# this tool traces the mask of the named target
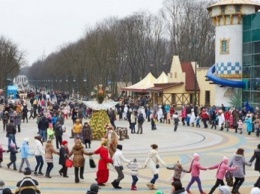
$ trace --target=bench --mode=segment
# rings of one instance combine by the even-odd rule
[[[119,136],[119,140],[129,139],[128,133],[128,129],[125,127],[117,127],[115,130],[116,132]]]

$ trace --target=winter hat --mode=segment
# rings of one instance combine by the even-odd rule
[[[24,142],[25,142],[29,143],[29,139],[28,138],[24,138]]]
[[[174,181],[173,183],[172,181],[172,186],[174,186],[175,190],[176,191],[182,188],[182,183],[179,181]]]
[[[90,191],[98,192],[99,190],[99,186],[97,184],[93,183],[90,187]]]
[[[3,188],[2,194],[12,194],[12,192],[9,188],[5,188],[4,190]]]
[[[64,145],[68,144],[68,143],[65,139],[63,142],[62,140],[62,145]]]
[[[193,157],[195,160],[199,160],[200,158],[199,154],[195,153],[194,153]]]
[[[24,175],[31,175],[31,169],[27,167],[24,169]]]
[[[12,144],[11,142],[10,147],[15,148],[16,148],[16,146],[13,142]]]
[[[220,186],[219,189],[219,191],[223,192],[221,193],[224,194],[231,194],[230,189],[228,186]]]
[[[40,141],[41,141],[42,137],[39,135],[35,136],[34,139],[36,139]]]
[[[123,148],[121,144],[118,144],[117,147],[117,149],[122,150],[122,148]]]
[[[0,180],[0,188],[3,188],[5,186],[5,182],[2,180]]]
[[[252,187],[250,194],[260,194],[260,189],[258,187],[254,187],[253,189]]]
[[[156,194],[164,194],[164,192],[160,190],[158,190],[157,189]]]
[[[227,164],[229,160],[225,155],[222,160],[225,164]]]

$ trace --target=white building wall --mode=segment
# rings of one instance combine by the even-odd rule
[[[219,87],[217,84],[216,87],[216,92],[215,105],[217,106],[221,106],[221,104],[225,105],[226,106],[230,106],[230,100],[229,98],[231,97],[225,97],[224,95],[226,91],[229,88],[225,87]]]
[[[215,63],[219,63],[223,62],[227,63],[228,62],[233,62],[231,63],[240,62],[238,63],[242,64],[242,25],[228,25],[226,26],[216,26],[216,33],[215,56]],[[221,39],[229,39],[229,54],[220,54],[221,43]]]

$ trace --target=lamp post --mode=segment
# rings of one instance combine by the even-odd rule
[[[194,83],[194,106],[198,105],[197,104],[197,63],[195,60],[195,68]]]
[[[195,40],[196,41],[192,41],[188,46],[191,50],[193,58],[195,58],[194,76],[194,106],[198,105],[197,104],[197,63],[198,55],[196,55],[196,52],[199,47],[199,43]],[[195,55],[196,57],[193,56]]]

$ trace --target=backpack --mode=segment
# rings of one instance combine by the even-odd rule
[[[143,123],[144,121],[144,119],[143,114],[139,114],[138,117],[138,123]]]
[[[227,172],[226,172],[225,176],[227,184],[227,185],[232,187],[233,185],[233,176],[231,172],[229,171]]]

